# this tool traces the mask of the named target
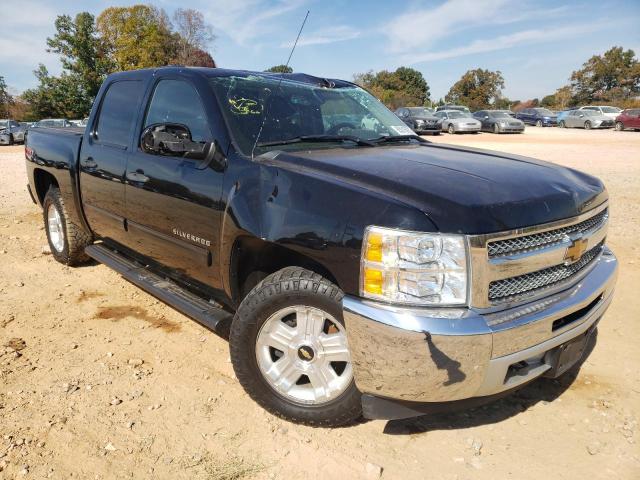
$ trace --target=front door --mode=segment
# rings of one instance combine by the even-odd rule
[[[84,210],[88,222],[93,232],[103,239],[121,242],[125,241],[125,195],[124,174],[129,153],[130,142],[142,99],[144,86],[143,82],[138,80],[125,80],[114,82],[107,86],[97,113],[88,129],[91,134],[85,135],[81,149],[79,181]]]
[[[216,171],[210,166],[203,168],[203,161],[176,157],[150,154],[143,151],[138,142],[129,159],[126,170],[126,185],[125,189],[129,246],[137,252],[170,269],[186,279],[193,278],[216,289],[221,289],[217,255],[219,249],[222,205],[221,198],[224,173]],[[161,123],[175,123],[185,125],[190,130],[193,141],[213,141],[214,137],[211,131],[200,96],[189,80],[182,78],[161,78],[154,86],[143,122],[137,134],[138,139],[146,126]]]

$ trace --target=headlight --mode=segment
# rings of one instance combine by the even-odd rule
[[[461,305],[467,303],[467,286],[468,282],[466,245],[465,236],[405,231],[372,226],[366,229],[363,241],[361,261],[360,293],[363,297],[395,303],[422,305]]]

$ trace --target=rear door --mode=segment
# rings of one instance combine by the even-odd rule
[[[193,278],[215,288],[220,288],[217,253],[219,248],[219,237],[222,208],[221,198],[224,174],[209,167],[203,168],[202,161],[177,157],[149,154],[140,149],[139,139],[145,127],[159,123],[178,123],[188,127],[194,141],[213,141],[215,137],[210,127],[203,101],[195,86],[189,78],[178,76],[160,77],[153,87],[143,120],[136,130],[137,140],[126,169],[126,203],[129,244],[134,250],[187,279]]]
[[[144,90],[143,80],[115,80],[107,86],[97,113],[83,142],[80,155],[80,190],[86,217],[93,231],[100,237],[121,243],[125,242],[125,199],[124,176],[131,136],[139,112]]]

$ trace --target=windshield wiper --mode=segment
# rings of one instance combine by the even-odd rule
[[[304,135],[286,139],[266,142],[262,142],[257,144],[258,147],[267,147],[272,146],[292,144],[306,142],[342,142],[349,141],[355,143],[360,146],[376,146],[373,142],[354,136],[346,135]]]
[[[372,140],[370,141],[376,144],[380,144],[398,141],[415,140],[421,143],[426,143],[424,144],[431,143],[420,136],[415,134],[410,135],[383,136]]]

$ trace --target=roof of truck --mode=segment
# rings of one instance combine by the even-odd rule
[[[286,80],[330,88],[342,88],[355,86],[354,82],[349,82],[344,80],[319,77],[303,73],[279,73],[217,68],[195,67],[189,67],[176,65],[162,67],[125,71],[112,74],[108,77],[129,78],[138,78],[156,74],[156,72],[171,73],[188,73],[210,77],[223,77],[227,76],[248,77],[256,76],[266,78],[282,78]]]

